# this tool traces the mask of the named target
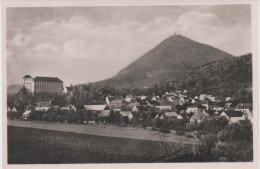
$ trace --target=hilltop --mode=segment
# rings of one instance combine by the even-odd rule
[[[162,41],[162,42],[135,61],[123,69],[118,72],[114,77],[95,83],[101,86],[107,85],[110,86],[122,88],[133,87],[149,87],[154,84],[158,82],[169,80],[175,80],[185,75],[189,70],[208,63],[219,60],[227,58],[233,58],[232,55],[211,46],[194,41],[188,38],[181,35],[174,35],[170,37]]]

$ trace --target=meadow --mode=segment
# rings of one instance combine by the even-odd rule
[[[157,141],[141,140],[135,139],[100,136],[68,132],[55,131],[39,129],[8,126],[8,164],[44,164],[75,163],[133,163],[166,162],[186,162],[197,161],[191,153],[191,145],[189,144]]]

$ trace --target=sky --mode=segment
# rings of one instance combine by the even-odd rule
[[[22,77],[28,74],[33,77],[37,76],[58,77],[64,82],[65,86],[72,84],[79,84],[98,81],[114,76],[122,69],[170,36],[176,33],[190,38],[193,40],[213,46],[231,54],[238,56],[251,52],[251,10],[250,5],[203,5],[199,6],[153,6],[81,7],[33,7],[7,8],[6,22],[7,84],[22,84]]]

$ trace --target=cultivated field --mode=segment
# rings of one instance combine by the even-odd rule
[[[8,164],[43,164],[50,163],[48,164],[59,163],[119,163],[134,162],[138,163],[143,162],[190,162],[194,160],[194,156],[190,154],[192,144],[174,143],[170,142],[152,141],[142,140],[100,136],[67,132],[55,131],[23,127],[8,126]]]
[[[195,139],[193,138],[188,138],[185,136],[179,136],[172,133],[166,134],[166,135],[157,131],[150,130],[142,128],[122,127],[117,126],[113,125],[81,125],[73,124],[55,123],[51,123],[39,121],[38,122],[34,121],[8,120],[8,125],[11,126],[23,127],[40,129],[51,130],[69,132],[94,135],[100,136],[117,137],[123,138],[138,139],[143,140],[160,141],[171,142],[180,143],[191,144],[195,144],[197,143]]]

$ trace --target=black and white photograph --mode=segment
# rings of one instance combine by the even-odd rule
[[[255,22],[252,16],[253,7],[251,3],[231,4],[198,4],[138,5],[129,5],[49,6],[16,6],[6,7],[3,15],[5,23],[5,54],[3,87],[6,93],[3,105],[3,126],[6,130],[6,154],[7,165],[48,164],[129,164],[137,163],[142,164],[152,163],[167,164],[219,164],[253,163],[258,161],[255,156],[256,152],[258,129],[253,126],[258,124],[258,110],[255,105],[258,97],[254,97],[258,88],[255,77],[258,54],[253,52],[254,40],[253,22]]]

